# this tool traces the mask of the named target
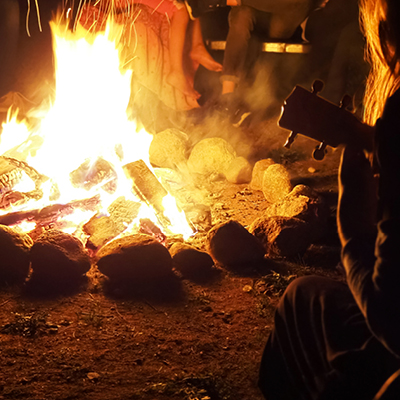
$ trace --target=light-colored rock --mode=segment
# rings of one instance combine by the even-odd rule
[[[239,184],[246,183],[250,182],[252,174],[252,168],[250,164],[246,158],[242,157],[237,157],[232,160],[227,169],[225,173],[225,176],[228,181],[232,183]]]
[[[283,165],[279,164],[273,164],[268,167],[264,173],[262,185],[262,190],[265,197],[267,201],[271,203],[275,203],[281,200],[292,191],[292,185],[290,181],[289,173]]]
[[[6,283],[20,283],[28,276],[30,262],[29,253],[34,241],[26,234],[17,232],[15,229],[0,224],[0,285]]]
[[[281,216],[291,218],[299,218],[307,223],[314,241],[315,240],[321,237],[326,231],[328,217],[330,212],[329,207],[325,201],[311,188],[305,185],[297,185],[289,194],[280,201],[268,207],[265,211],[263,217]]]
[[[227,171],[232,160],[236,157],[236,153],[232,146],[226,141],[224,139],[215,137],[216,138],[211,138],[203,139],[194,146],[192,150],[187,163],[189,170],[193,173],[204,175],[221,174],[225,175],[226,171]]]
[[[262,185],[264,174],[266,170],[270,165],[275,164],[275,162],[270,158],[266,159],[260,160],[256,162],[253,168],[251,181],[250,185],[250,189],[262,191]]]
[[[261,217],[257,219],[250,225],[249,230],[262,244],[268,256],[275,257],[289,257],[304,253],[310,245],[312,241],[311,231],[306,222],[297,218],[291,218],[279,216],[274,216],[272,217]]]
[[[90,258],[81,241],[75,237],[66,233],[56,230],[48,230],[43,233],[35,242],[30,251],[31,265],[33,271],[32,276],[38,279],[42,279],[48,281],[60,282],[78,279],[88,272],[91,266]]]
[[[168,129],[154,135],[154,136],[149,149],[149,158],[151,163],[156,166],[163,168],[169,168],[173,169],[177,166],[183,165],[187,162],[188,139],[186,134],[176,129]]]
[[[147,234],[138,234],[120,238],[113,241],[101,248],[97,254],[97,264],[99,271],[115,282],[129,282],[161,278],[170,274],[172,270],[172,259],[168,250],[160,243]]]
[[[217,225],[210,230],[207,235],[207,250],[217,262],[227,267],[233,267],[260,262],[264,259],[265,251],[260,241],[236,221],[230,220],[230,221]]]

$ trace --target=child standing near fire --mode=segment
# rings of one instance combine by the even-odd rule
[[[197,100],[201,95],[193,88],[193,81],[189,79],[185,72],[184,61],[185,43],[188,36],[190,39],[190,51],[189,56],[191,61],[204,67],[209,70],[218,72],[222,70],[222,65],[213,59],[205,47],[202,35],[200,23],[200,19],[191,20],[186,7],[183,2],[179,2],[175,0],[111,0],[117,12],[128,9],[136,4],[143,4],[152,8],[156,12],[167,16],[170,22],[170,37],[169,44],[170,70],[167,76],[167,83],[169,84],[189,98],[192,104],[198,106]]]

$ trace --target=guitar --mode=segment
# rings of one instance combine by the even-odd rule
[[[320,142],[316,147],[313,153],[313,158],[319,161],[323,160],[326,153],[327,146],[335,148],[341,145],[355,145],[360,146],[368,152],[373,152],[374,134],[375,128],[361,122],[352,112],[346,109],[351,104],[351,99],[348,95],[342,99],[340,107],[322,98],[317,94],[323,89],[324,83],[317,79],[312,86],[312,90],[309,91],[300,86],[296,86],[285,101],[282,107],[282,112],[278,123],[280,127],[292,131],[283,147],[290,148],[298,133]]]

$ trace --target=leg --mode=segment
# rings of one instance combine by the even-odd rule
[[[318,8],[324,7],[329,0],[247,0],[185,0],[189,12],[192,19],[198,18],[202,14],[215,10],[221,7],[231,6],[235,7],[240,5],[252,7],[260,11],[276,14],[283,16],[289,16],[290,21],[294,15],[297,20],[300,15],[304,13],[304,10],[308,10],[305,17],[299,22],[301,23],[310,12]]]
[[[197,93],[187,79],[184,72],[183,65],[183,54],[187,29],[189,22],[189,17],[185,7],[176,11],[173,16],[171,22],[169,48],[171,69],[167,77],[167,82],[185,95],[196,99],[200,97],[199,93]]]
[[[201,30],[200,20],[198,18],[192,22],[192,43],[190,56],[192,60],[198,62],[198,64],[203,65],[206,69],[217,72],[222,71],[222,65],[214,60],[209,53],[205,47]]]
[[[286,400],[293,399],[331,400],[335,399],[348,400],[372,398],[384,382],[397,368],[398,362],[372,335],[347,286],[327,278],[317,277],[304,277],[296,280],[290,285],[281,300],[275,315],[275,326],[266,345],[261,363],[259,385],[266,400],[282,399]]]
[[[251,34],[254,29],[255,19],[255,11],[250,7],[246,7],[233,7],[229,15],[229,30],[227,38],[223,64],[223,71],[221,79],[223,88],[223,93],[231,93],[235,90],[236,86],[243,74],[243,69],[248,48],[248,46]]]

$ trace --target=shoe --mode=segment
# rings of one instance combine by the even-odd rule
[[[226,117],[232,125],[236,127],[240,127],[244,121],[251,113],[251,112],[247,104],[240,100],[232,93],[231,93],[221,95],[217,108],[218,112]]]
[[[185,5],[189,14],[190,18],[193,20],[200,17],[203,14],[207,12],[213,11],[222,7],[228,6],[226,0],[185,0]]]

